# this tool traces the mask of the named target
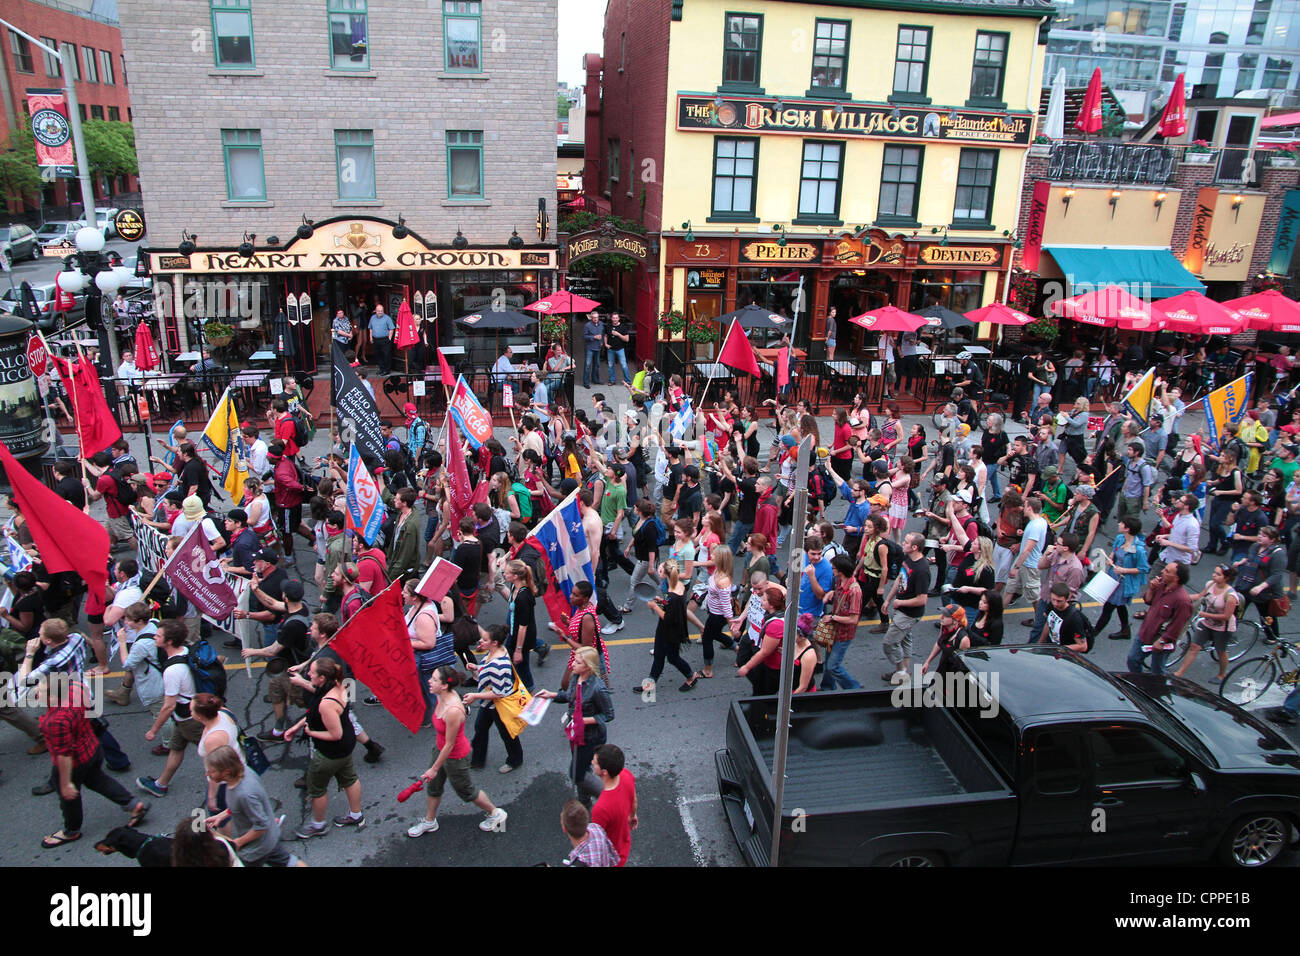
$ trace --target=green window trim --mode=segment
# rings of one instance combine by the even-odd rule
[[[842,141],[809,139],[802,142],[797,205],[797,218],[793,224],[842,225],[839,215],[843,193],[843,176],[848,143]],[[834,209],[828,213],[803,210],[804,185],[807,181],[825,185],[832,181],[822,175],[826,162],[826,151],[829,147],[835,149]],[[809,163],[817,163],[819,175],[811,177],[805,175]],[[809,158],[809,147],[820,147],[816,158]],[[821,190],[819,185],[817,192],[819,200]]]
[[[995,196],[1000,152],[996,149],[962,148],[959,157],[956,186],[954,192],[953,225],[969,229],[992,228],[992,215]],[[971,190],[973,195],[975,190],[984,191],[985,209],[986,214],[983,218],[958,217],[958,199],[963,189]],[[988,172],[988,181],[987,186],[978,182],[980,172]],[[991,166],[979,166],[980,159],[991,159]],[[963,174],[973,174],[974,180],[963,183]],[[968,199],[968,208],[973,200]]]
[[[483,131],[450,130],[446,132],[447,201],[462,201],[469,202],[486,200],[486,192],[484,178]],[[468,152],[472,150],[476,152],[478,167],[478,192],[472,195],[467,193],[457,193],[453,192],[452,165],[453,152]]]
[[[327,0],[327,31],[329,47],[329,69],[337,71],[368,71],[370,67],[367,0]],[[336,18],[341,18],[347,32],[346,38],[336,43],[334,27]],[[358,34],[355,22],[358,18],[361,24],[360,43],[354,39]],[[345,42],[348,50],[342,50]]]
[[[478,74],[483,72],[482,13],[482,4],[477,0],[443,0],[443,72],[454,73]],[[475,31],[473,66],[454,66],[449,23],[457,21],[473,22]],[[468,58],[468,52],[458,52],[455,58],[458,61]]]
[[[761,141],[756,137],[743,137],[715,136],[711,170],[711,182],[710,221],[756,222],[756,201]],[[739,210],[719,210],[717,206],[717,198],[719,147],[724,143],[753,144],[752,175],[744,176],[736,176],[734,172],[734,163],[738,158],[747,159],[751,157],[722,157],[733,161],[733,172],[724,178],[731,179],[748,179],[750,183],[749,205],[747,209]],[[733,205],[734,203],[734,183],[733,185]]]
[[[972,66],[970,94],[965,106],[973,108],[1005,109],[1007,105],[1003,101],[1006,73],[1006,67],[1010,45],[1010,34],[1006,32],[979,30],[976,34]],[[977,92],[977,78],[988,75],[992,71],[996,71],[996,88],[991,92]],[[994,53],[1000,53],[1000,60],[994,64],[991,59]],[[981,42],[985,41],[985,49],[981,49]],[[980,90],[986,90],[986,85],[980,85]],[[982,53],[987,58],[981,63]],[[1001,45],[1000,50],[996,49],[999,41]]]
[[[812,59],[812,70],[809,89],[805,95],[810,96],[842,96],[848,98],[847,89],[847,78],[852,21],[821,18],[815,19]],[[834,61],[838,60],[840,82],[835,85],[820,85],[816,83],[819,58],[826,61],[823,67],[829,75]],[[842,43],[842,52],[838,53],[829,52],[818,54],[818,44],[823,38],[819,35],[824,25],[829,28],[827,38],[828,48],[834,50],[837,43]],[[835,37],[835,27],[843,27],[843,39]]]
[[[377,199],[377,186],[375,167],[373,129],[341,129],[335,131],[336,173],[337,197],[339,201],[364,201]],[[354,183],[364,182],[367,177],[370,185],[369,191],[364,194],[345,195],[343,172],[345,159],[342,151],[346,148],[356,149],[364,148],[369,150],[369,175],[360,179],[353,179]]]
[[[262,150],[261,131],[245,129],[221,129],[223,160],[226,176],[228,202],[263,202],[267,200],[264,159]],[[249,151],[256,149],[260,171],[261,189],[259,194],[236,195],[235,184],[231,170],[231,150]]]
[[[928,76],[933,40],[933,31],[931,27],[911,24],[898,24],[895,48],[895,61],[891,87],[890,102],[930,102],[926,95],[928,88]],[[899,68],[900,64],[909,64],[908,76],[904,88],[899,86]],[[920,59],[915,59],[916,48],[921,46],[919,39],[924,34],[924,56]],[[919,81],[913,81],[914,66],[917,63],[921,64]],[[908,59],[899,59],[902,52],[908,53]],[[919,89],[912,89],[913,85],[919,85]]]
[[[879,179],[881,184],[878,193],[876,222],[880,224],[902,226],[920,226],[917,218],[925,155],[925,147],[917,145],[899,145],[887,144],[882,155],[882,165]],[[913,186],[911,209],[906,216],[895,211],[884,213],[882,199],[887,185],[897,186],[901,184],[909,184]],[[908,150],[916,150],[916,173],[914,179],[902,179],[886,180],[885,175],[885,166],[890,165],[904,168],[908,165],[901,162],[886,163],[893,150],[900,159],[906,158]],[[896,211],[897,202],[893,203]]]
[[[212,28],[214,65],[218,70],[229,70],[254,69],[256,65],[255,50],[251,9],[251,0],[210,0],[210,12]],[[237,42],[246,36],[248,46],[248,61],[244,62],[233,59],[223,60],[222,51],[222,42],[225,38]],[[247,26],[247,33],[222,33],[217,26],[219,16],[229,23],[232,18],[241,17],[245,19]]]
[[[726,11],[724,15],[723,60],[723,75],[718,90],[722,92],[744,92],[758,94],[765,93],[761,87],[763,38],[764,34],[764,15],[746,12]],[[741,61],[742,65],[746,58],[752,55],[753,61],[753,80],[728,79],[728,54],[735,54]],[[737,46],[730,45],[732,18],[737,18],[740,22],[741,44]],[[757,33],[753,49],[746,48],[744,37],[749,35],[746,20],[754,20]]]

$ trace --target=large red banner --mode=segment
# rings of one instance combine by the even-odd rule
[[[1042,242],[1045,230],[1045,223],[1051,190],[1051,183],[1045,180],[1036,182],[1032,194],[1027,227],[1021,259],[1021,267],[1028,272],[1037,272],[1041,254]]]
[[[359,680],[370,688],[383,706],[401,723],[414,733],[419,732],[425,709],[412,647],[404,618],[400,578],[382,592],[367,606],[353,615],[337,633],[329,645],[342,656]]]
[[[27,89],[27,100],[31,121],[38,166],[75,166],[75,159],[70,125],[64,91],[55,89]]]

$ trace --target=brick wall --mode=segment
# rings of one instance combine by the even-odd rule
[[[441,6],[398,0],[370,0],[368,7],[370,71],[356,76],[331,72],[325,4],[253,3],[252,11],[255,69],[243,72],[215,69],[209,5],[205,0],[120,0],[120,18],[131,78],[145,205],[151,235],[159,247],[174,246],[185,227],[200,237],[202,245],[237,245],[245,231],[288,238],[304,213],[315,220],[352,214],[406,219],[409,227],[431,244],[448,244],[459,227],[471,244],[502,244],[516,228],[526,242],[536,242],[537,199],[545,198],[553,222],[547,241],[554,241],[556,181],[555,99],[557,0],[484,0],[481,31],[483,73],[477,78],[443,75]],[[221,136],[222,128],[261,129],[267,203],[253,206],[228,204]],[[377,200],[363,203],[338,201],[335,129],[373,129]],[[482,130],[485,201],[470,204],[447,201],[446,130]]]
[[[663,193],[663,167],[667,97],[668,48],[671,7],[665,0],[609,0],[605,16],[603,63],[603,100],[600,113],[601,121],[596,139],[587,137],[588,167],[596,158],[598,166],[593,184],[598,195],[610,190],[609,202],[615,216],[641,221],[641,192],[645,191],[644,227],[651,232],[660,231]],[[611,188],[608,183],[608,140],[616,138],[620,141],[620,181]]]
[[[1265,203],[1261,225],[1254,247],[1248,279],[1246,285],[1247,291],[1256,291],[1254,277],[1264,271],[1272,252],[1278,220],[1287,191],[1300,187],[1300,170],[1268,167],[1262,170],[1261,187],[1266,194]]]
[[[1179,164],[1172,188],[1181,190],[1178,207],[1175,211],[1175,220],[1171,240],[1171,249],[1176,257],[1181,261],[1186,252],[1194,220],[1198,190],[1203,187],[1213,186],[1216,169],[1216,165],[1212,162],[1208,164],[1193,164],[1184,162]]]

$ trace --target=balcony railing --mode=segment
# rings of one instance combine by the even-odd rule
[[[1174,183],[1180,162],[1199,162],[1215,165],[1215,182],[1237,185],[1257,185],[1262,172],[1270,160],[1271,150],[1248,147],[1226,147],[1208,152],[1192,152],[1190,146],[1083,140],[1061,140],[1050,144],[1048,178],[1059,181],[1096,182],[1114,184],[1165,186]],[[1248,159],[1254,159],[1254,173],[1243,182]]]

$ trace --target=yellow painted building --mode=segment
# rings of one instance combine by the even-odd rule
[[[887,303],[914,311],[936,301],[961,313],[992,301],[1001,294],[1020,205],[1025,152],[1032,141],[1041,85],[1044,25],[1052,10],[1045,4],[866,1],[815,3],[781,0],[682,0],[670,33],[663,175],[664,251],[659,284],[664,306],[699,315],[719,314],[752,302],[798,319],[797,346],[823,338],[827,310],[837,308],[840,341],[848,338],[850,316]]]

